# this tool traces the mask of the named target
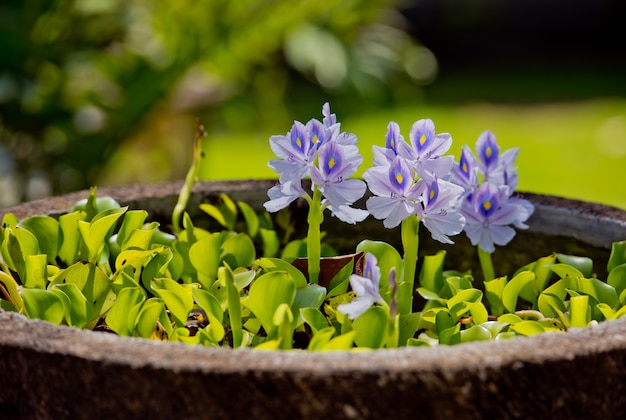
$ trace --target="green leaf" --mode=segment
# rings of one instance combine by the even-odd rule
[[[7,266],[17,273],[21,278],[25,278],[25,260],[28,255],[35,255],[40,254],[38,242],[36,238],[32,233],[25,229],[18,227],[4,229],[4,239],[1,246],[1,254],[3,259]]]
[[[212,217],[228,230],[233,230],[237,215],[237,208],[234,202],[226,194],[222,193],[219,195],[222,201],[218,205],[214,205],[205,203],[199,205],[200,209]]]
[[[23,280],[23,285],[28,288],[33,288],[46,289],[48,284],[47,277],[47,256],[43,253],[38,255],[27,255],[25,263],[25,276]]]
[[[333,327],[329,327],[329,324],[327,319],[318,308],[310,307],[305,307],[300,309],[300,315],[306,324],[310,326],[314,336],[320,331],[328,328],[332,328],[333,335],[335,330]]]
[[[328,344],[335,334],[335,328],[326,324],[326,326],[318,330],[314,330],[314,333],[311,339],[307,348],[310,351],[321,351]]]
[[[497,321],[506,323],[512,325],[522,322],[522,318],[514,314],[508,313],[510,314],[504,314],[498,317]]]
[[[520,335],[526,336],[530,336],[541,333],[545,332],[544,328],[538,321],[528,320],[523,320],[510,326],[511,330]]]
[[[213,233],[194,243],[189,249],[189,259],[194,268],[200,273],[201,273],[213,281],[217,278],[217,272],[220,265],[220,253],[221,237],[219,233]]]
[[[186,324],[189,314],[193,307],[194,302],[191,287],[182,285],[171,279],[167,278],[157,278],[152,281],[152,288],[155,292],[157,296],[163,300],[177,326],[182,327]]]
[[[106,305],[107,298],[111,289],[111,283],[109,277],[98,267],[89,263],[78,262],[74,264],[66,269],[61,271],[52,279],[51,284],[57,284],[68,283],[75,284],[81,292],[93,306],[92,321],[97,319],[108,309]]]
[[[60,237],[60,246],[58,251],[58,255],[62,262],[69,266],[77,262],[82,238],[78,226],[78,222],[86,219],[86,213],[82,211],[78,211],[62,215],[59,217]]]
[[[296,287],[293,279],[287,272],[281,271],[271,271],[260,276],[253,282],[250,288],[248,298],[244,303],[254,314],[261,322],[266,332],[270,332],[274,324],[273,321],[274,314],[280,304],[286,304],[291,306],[295,298],[296,292]]]
[[[460,331],[460,323],[453,326],[444,330],[439,333],[439,343],[446,345],[452,345],[457,344],[461,342]]]
[[[502,294],[502,303],[505,309],[510,312],[515,312],[517,304],[518,297],[522,289],[536,279],[534,271],[525,271],[518,274],[505,285]]]
[[[145,292],[139,287],[127,287],[119,292],[114,304],[110,309],[106,317],[106,323],[111,329],[121,336],[131,336],[133,334],[139,313],[146,299]]]
[[[481,325],[489,331],[493,339],[494,338],[495,338],[504,330],[510,325],[510,323],[501,321],[488,321],[481,324]],[[520,318],[517,322],[521,321],[521,319]]]
[[[593,262],[590,258],[586,257],[582,257],[562,254],[555,254],[560,263],[566,264],[577,269],[582,275],[581,277],[587,278],[592,276],[593,270]]]
[[[550,266],[550,269],[562,279],[568,276],[571,278],[583,278],[585,277],[582,272],[575,267],[570,265],[561,263],[562,264],[555,264]]]
[[[438,295],[441,294],[445,285],[444,281],[445,281],[443,274],[443,267],[446,251],[440,251],[434,255],[424,256],[422,264],[422,268],[419,275],[419,283],[423,289],[424,288]]]
[[[337,296],[346,293],[348,289],[349,281],[350,277],[354,270],[354,258],[351,258],[347,264],[339,270],[331,280],[328,286],[328,291],[327,298]]]
[[[127,249],[130,245],[125,245],[132,235],[133,231],[142,229],[144,223],[148,216],[148,212],[145,210],[129,210],[125,214],[118,232],[115,239],[121,249]],[[141,249],[147,248],[146,246]]]
[[[385,308],[378,306],[373,306],[358,317],[352,323],[352,327],[355,332],[354,341],[358,347],[372,348],[373,349],[381,348],[386,341],[389,319]]]
[[[398,325],[399,330],[398,339],[398,344],[402,346],[406,344],[409,339],[414,336],[418,328],[420,318],[420,314],[416,312],[400,315]]]
[[[521,290],[520,297],[530,303],[536,304],[538,296],[544,289],[548,283],[553,273],[550,267],[556,260],[556,255],[553,254],[548,256],[540,258],[536,261],[532,263],[524,270],[518,270],[517,274],[523,271],[532,270],[535,274],[535,281],[529,284]]]
[[[75,284],[69,283],[71,284],[58,284],[53,286],[50,290],[58,295],[64,303],[64,311],[67,324],[79,328],[83,328],[91,319],[93,310],[91,305],[83,294]]]
[[[87,217],[86,220],[92,220],[96,215],[105,211],[118,209],[121,207],[119,203],[111,197],[107,196],[101,197],[96,196],[97,189],[95,187],[90,190],[88,198],[77,202],[72,210],[72,212],[79,210],[85,212]]]
[[[447,305],[450,313],[455,323],[463,315],[469,311],[475,304],[480,302],[483,296],[481,291],[477,289],[469,289],[467,290],[463,290],[448,300]]]
[[[156,298],[151,298],[146,300],[138,314],[136,320],[136,324],[134,329],[137,336],[145,338],[151,338],[157,326],[157,322],[160,318],[164,310],[165,305],[162,299]]]
[[[116,209],[111,209],[111,214],[102,214],[108,211],[100,213],[94,218],[92,222],[88,222],[80,220],[78,222],[78,228],[83,240],[87,247],[89,255],[88,261],[94,264],[98,263],[103,249],[112,233],[112,230],[119,219],[126,210],[127,207]]]
[[[47,256],[47,261],[52,264],[55,260],[58,252],[59,244],[59,222],[51,217],[47,216],[33,216],[23,220],[18,226],[19,226],[31,232],[37,239],[41,253],[46,254]]]
[[[500,277],[492,280],[486,281],[484,282],[485,292],[486,298],[490,305],[492,314],[498,316],[504,313],[505,309],[502,300],[503,292],[506,285],[508,281],[506,277]]]
[[[263,254],[264,257],[272,257],[276,255],[280,249],[280,240],[276,231],[269,229],[264,228],[260,228],[259,231],[262,240]]]
[[[228,264],[218,270],[218,277],[222,283],[226,286],[227,298],[227,304],[230,323],[232,334],[232,344],[235,349],[241,346],[243,341],[242,320],[241,300],[239,291],[235,284],[234,275]]]
[[[0,271],[0,286],[8,293],[8,297],[2,293],[1,297],[5,299],[10,299],[9,303],[18,311],[22,310],[24,307],[23,299],[19,291],[19,285],[11,275],[4,272],[5,271]]]
[[[587,326],[590,319],[589,300],[589,296],[583,295],[571,297],[569,311],[570,309],[570,327],[577,328],[582,328]]]
[[[481,325],[475,325],[465,330],[460,331],[461,342],[486,341],[490,340],[493,338],[491,333],[488,329]]]
[[[626,264],[626,240],[619,242],[615,242],[612,244],[612,248],[610,256],[608,262],[607,267],[607,271],[611,272],[614,268],[621,265]]]
[[[219,344],[224,338],[226,334],[224,327],[219,319],[215,317],[212,313],[207,313],[207,317],[209,321],[209,325],[203,329],[207,336],[207,337],[211,343]]]
[[[612,268],[608,275],[607,280],[607,284],[615,288],[616,294],[619,296],[626,288],[626,263],[619,265]]]
[[[281,259],[275,258],[260,258],[254,263],[263,269],[268,272],[277,271],[284,271],[288,272],[293,279],[295,283],[296,288],[300,288],[306,286],[307,282],[306,278],[303,273],[291,264]]]
[[[278,335],[281,342],[280,348],[284,350],[292,349],[293,333],[292,325],[294,322],[294,316],[288,304],[282,302],[278,307],[274,314],[273,319],[274,326],[277,327]]]
[[[485,306],[482,302],[478,302],[470,308],[470,311],[474,324],[482,324],[488,321],[489,314]]]
[[[254,209],[248,204],[242,201],[238,201],[237,204],[244,217],[247,227],[248,231],[248,235],[253,238],[258,234],[260,225],[259,218]]]
[[[323,287],[316,284],[311,284],[301,288],[297,289],[294,301],[292,307],[293,312],[299,315],[301,310],[305,308],[320,308],[326,297],[326,288]],[[304,319],[298,316],[295,320],[294,328],[302,324]]]
[[[65,315],[64,306],[61,299],[53,292],[47,290],[22,288],[21,293],[24,304],[24,308],[27,316],[31,319],[39,319],[58,325],[60,325],[63,320]]]
[[[195,301],[201,309],[205,311],[207,314],[211,313],[219,322],[222,322],[224,313],[221,305],[217,298],[208,291],[203,289],[196,288],[192,288],[192,294]]]
[[[538,304],[539,311],[543,313],[547,318],[557,317],[557,313],[552,309],[551,305],[560,305],[557,307],[562,307],[566,296],[567,281],[562,279],[547,288],[539,295]]]
[[[225,262],[233,269],[240,267],[250,267],[254,262],[256,254],[254,244],[247,234],[240,233],[225,240],[221,245],[221,260]]]

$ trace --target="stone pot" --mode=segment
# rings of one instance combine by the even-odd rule
[[[207,348],[129,338],[32,321],[14,313],[0,312],[0,418],[9,418],[245,418],[403,418],[407,417],[444,418],[547,418],[552,417],[623,418],[626,414],[626,319],[604,322],[588,328],[495,342],[480,342],[432,348],[411,348],[357,352],[308,353],[303,351],[271,352]],[[528,194],[524,196],[537,206],[528,231],[519,233],[509,248],[498,250],[495,256],[497,274],[555,251],[592,256],[601,276],[613,241],[626,239],[626,212],[615,208],[552,197]],[[99,195],[109,195],[130,207],[150,209],[154,217],[167,221],[181,184],[175,183],[153,186],[138,186],[99,190]],[[261,207],[272,181],[197,183],[189,209],[193,211],[201,200],[212,200],[217,192],[226,191],[234,198]],[[381,222],[373,220],[350,228],[327,217],[328,242],[349,252],[363,238],[397,241],[400,233],[383,229]],[[35,214],[60,214],[88,193],[81,192],[23,204],[7,210],[22,218]],[[472,267],[473,249],[459,237],[457,246],[448,248],[450,267]],[[421,235],[422,252],[431,253],[443,247],[431,243],[426,232]],[[294,218],[306,211],[295,206]]]

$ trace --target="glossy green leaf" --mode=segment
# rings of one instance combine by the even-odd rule
[[[568,276],[571,278],[583,278],[585,277],[582,272],[573,266],[561,263],[562,264],[555,264],[550,266],[550,269],[555,273],[562,279]]]
[[[515,312],[519,295],[522,289],[536,279],[534,272],[529,271],[525,271],[518,274],[505,285],[502,294],[502,303],[505,309],[510,312]]]
[[[482,302],[478,302],[470,308],[470,312],[474,324],[482,324],[488,321],[489,314],[485,306]]]
[[[374,349],[381,348],[386,341],[389,322],[389,318],[385,308],[378,306],[371,307],[352,322],[352,327],[355,332],[354,341],[358,347],[372,348]]]
[[[284,350],[292,349],[293,333],[292,323],[294,323],[294,317],[289,305],[285,303],[281,303],[275,311],[273,318],[273,323],[276,328],[278,336],[281,342],[280,348]]]
[[[242,322],[242,313],[240,293],[235,283],[233,272],[228,265],[226,265],[218,270],[218,277],[225,286],[227,294],[227,305],[232,335],[232,344],[235,349],[241,346],[243,341]],[[268,334],[271,330],[267,330]]]
[[[425,256],[422,261],[422,267],[419,276],[419,283],[421,287],[439,295],[442,292],[445,285],[445,280],[443,274],[443,264],[445,259],[446,253],[445,251],[440,251],[434,255]]]
[[[47,255],[47,261],[50,263],[54,263],[58,252],[59,244],[59,234],[60,230],[58,221],[51,217],[47,216],[33,216],[23,220],[18,226],[22,227],[32,233],[37,239],[40,251],[42,253]]]
[[[539,295],[545,288],[553,274],[550,266],[554,264],[556,260],[556,255],[553,254],[548,256],[540,258],[536,261],[528,265],[525,270],[518,270],[517,274],[523,271],[531,270],[535,273],[535,281],[530,283],[520,291],[520,297],[528,302],[535,304]]]
[[[146,299],[145,291],[138,287],[128,287],[119,292],[114,303],[107,314],[106,318],[106,322],[109,327],[118,334],[122,336],[132,336],[133,334],[139,313]]]
[[[566,294],[567,281],[563,280],[559,280],[547,288],[539,295],[538,302],[538,309],[547,317],[555,317],[558,315],[553,310],[551,305],[563,305],[562,303],[565,299]]]
[[[520,335],[526,336],[530,336],[541,333],[545,332],[544,328],[538,321],[524,320],[514,324],[511,324],[510,329],[516,333]]]
[[[106,302],[111,287],[111,283],[108,276],[98,267],[89,263],[78,262],[57,274],[50,283],[57,284],[70,283],[75,284],[88,301],[93,305],[92,320],[96,319],[107,310]]]
[[[10,269],[18,273],[21,279],[25,277],[25,260],[28,255],[35,255],[40,254],[38,242],[35,236],[29,231],[23,228],[18,227],[4,229],[4,237],[1,246],[1,254],[4,261]]]
[[[53,292],[47,290],[22,288],[21,293],[26,314],[31,319],[40,319],[55,324],[60,325],[63,320],[65,315],[64,306],[61,299]]]
[[[225,338],[226,332],[222,323],[222,322],[211,313],[207,313],[207,317],[209,321],[209,325],[202,330],[207,334],[208,339],[213,343],[218,344]]]
[[[574,290],[580,293],[588,295],[592,297],[600,303],[605,303],[612,307],[615,307],[618,301],[618,297],[614,287],[604,282],[597,279],[591,279],[581,278],[571,279],[570,277],[569,284],[569,288]]]
[[[308,345],[307,349],[311,351],[321,351],[328,344],[335,334],[335,328],[326,324],[326,326],[318,330],[314,330],[313,333],[314,333]]]
[[[195,269],[209,278],[213,280],[217,278],[217,272],[220,265],[220,252],[221,238],[219,233],[213,233],[196,242],[189,248],[189,260]]]
[[[161,298],[165,304],[177,326],[181,327],[185,325],[189,314],[193,307],[194,302],[191,288],[180,284],[173,280],[168,278],[157,278],[152,281],[152,288],[155,292],[157,296]]]
[[[448,310],[441,310],[436,313],[435,318],[435,322],[436,330],[437,334],[441,334],[441,332],[447,329],[454,327],[456,323],[456,321],[452,315]]]
[[[248,235],[241,233],[226,239],[221,245],[221,259],[229,265],[233,269],[240,267],[250,267],[253,263],[256,257],[256,253],[254,244]]]
[[[460,331],[461,342],[485,341],[492,340],[492,334],[488,329],[481,325],[475,325],[467,329]]]
[[[58,284],[53,286],[50,290],[55,293],[60,297],[64,305],[65,318],[68,325],[83,328],[92,318],[92,314],[93,310],[91,305],[83,294],[75,284],[69,283],[71,284]]]
[[[270,229],[260,228],[259,231],[262,241],[263,257],[273,257],[277,254],[280,249],[280,239],[276,231]]]
[[[151,298],[146,300],[139,312],[136,319],[136,324],[134,327],[134,331],[137,336],[145,338],[151,338],[156,328],[158,319],[160,319],[161,315],[164,311],[165,305],[162,299],[156,298]]]
[[[460,329],[460,324],[457,324],[449,328],[443,330],[439,332],[439,343],[445,345],[452,345],[457,344],[461,342]]]
[[[409,313],[400,315],[398,322],[398,345],[402,346],[406,345],[407,341],[414,336],[417,330],[420,319],[420,313],[416,312]]]
[[[287,273],[283,271],[272,271],[262,275],[253,282],[250,288],[248,298],[244,303],[254,314],[260,321],[267,332],[271,331],[274,324],[273,321],[274,314],[279,305],[283,304],[291,305],[295,299],[296,291],[296,287],[293,278]]]
[[[339,270],[331,280],[328,286],[328,292],[327,297],[332,297],[340,295],[347,292],[349,284],[350,277],[354,270],[354,258],[352,258],[346,265]]]
[[[561,263],[566,264],[577,269],[582,275],[581,277],[587,278],[592,276],[593,272],[593,262],[590,258],[586,257],[575,256],[562,254],[556,254],[557,259]]]
[[[46,289],[48,284],[47,277],[47,256],[44,254],[40,254],[36,255],[30,255],[26,256],[25,265],[25,274],[23,280],[24,287],[29,288],[33,288]]]
[[[490,305],[491,309],[491,313],[496,316],[503,314],[505,310],[502,300],[503,292],[506,285],[508,281],[506,277],[501,277],[491,280],[484,282],[485,291],[485,295]]]
[[[514,314],[504,314],[498,317],[497,321],[506,323],[512,325],[516,324],[522,321],[522,318]]]
[[[612,270],[621,265],[626,264],[626,240],[619,242],[615,242],[612,244],[612,248],[607,265],[607,271],[611,272]]]
[[[15,279],[11,275],[4,272],[0,270],[0,287],[2,287],[0,298],[7,300],[15,309],[19,311],[24,308],[23,300],[19,291],[19,286]],[[8,292],[8,296],[4,295]]]
[[[58,251],[58,255],[62,262],[69,266],[78,261],[78,259],[82,237],[78,228],[78,222],[85,220],[87,216],[85,212],[81,211],[74,212],[61,215],[58,220],[60,229],[60,246]]]
[[[14,228],[18,225],[19,221],[16,216],[12,213],[11,212],[7,212],[3,215],[2,220],[1,228]]]
[[[259,233],[259,229],[260,223],[259,218],[255,210],[248,204],[242,201],[238,201],[237,205],[239,209],[243,215],[246,223],[248,235],[253,238]]]
[[[571,297],[569,309],[570,313],[570,327],[577,328],[581,328],[586,327],[590,319],[589,302],[589,296],[585,295]]]
[[[228,230],[233,230],[237,215],[237,208],[234,202],[226,194],[222,193],[220,195],[222,202],[216,205],[205,203],[199,205],[200,209],[212,217]]]
[[[127,208],[123,207],[118,209],[111,209],[111,214],[102,215],[106,211],[98,214],[92,222],[78,220],[78,228],[82,238],[87,247],[89,255],[87,260],[92,263],[98,263],[102,251],[112,233],[112,230],[119,219]]]
[[[489,331],[493,339],[494,338],[495,338],[504,330],[510,325],[510,323],[501,321],[488,321],[481,324],[481,325]],[[518,321],[517,322],[521,321],[521,319]]]
[[[85,212],[87,217],[86,220],[92,220],[96,215],[105,211],[119,209],[121,206],[116,200],[109,196],[97,197],[96,193],[97,191],[95,187],[90,190],[89,198],[81,200],[76,203],[72,211],[80,210]]]
[[[305,307],[300,309],[300,315],[306,324],[308,324],[315,335],[318,331],[323,330],[329,328],[329,324],[327,319],[318,308],[310,307]],[[330,327],[333,331],[334,334],[334,328]]]
[[[281,259],[273,258],[260,258],[254,263],[266,271],[270,272],[275,271],[284,271],[288,272],[293,279],[295,283],[296,288],[300,288],[306,286],[307,282],[306,278],[302,272],[301,272],[291,264]]]
[[[608,275],[607,280],[607,284],[615,288],[616,292],[618,296],[626,289],[626,263],[619,265],[612,268]]]
[[[216,297],[208,291],[203,289],[196,288],[192,288],[192,293],[194,300],[202,310],[204,310],[206,314],[210,313],[220,322],[222,322],[224,312],[220,303]]]
[[[129,210],[125,214],[115,239],[122,250],[129,247],[124,245],[130,238],[133,231],[142,229],[144,223],[148,216],[148,212],[145,210]]]

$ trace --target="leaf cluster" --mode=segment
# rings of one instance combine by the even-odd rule
[[[608,266],[608,277],[604,281],[594,277],[591,259],[558,254],[547,256],[520,268],[511,279],[500,277],[485,283],[484,291],[474,288],[472,273],[444,270],[445,251],[423,258],[417,294],[425,300],[423,308],[396,308],[394,303],[407,301],[396,297],[415,293],[402,275],[403,260],[396,249],[384,242],[362,241],[355,251],[375,254],[383,275],[380,286],[384,304],[374,305],[353,321],[336,309],[355,298],[348,281],[360,262],[351,259],[325,287],[311,283],[290,261],[306,255],[306,240],[292,240],[288,213],[279,214],[275,220],[242,202],[235,203],[223,193],[214,204],[203,203],[200,208],[224,228],[213,232],[197,227],[185,212],[180,232],[175,235],[160,229],[145,210],[131,210],[106,197],[97,197],[94,189],[87,199],[60,217],[34,216],[20,221],[10,212],[3,217],[0,235],[0,309],[19,312],[31,318],[79,328],[111,331],[119,335],[231,348],[282,349],[303,348],[319,351],[343,349],[433,345],[526,336],[548,331],[564,331],[623,316],[626,312],[626,241],[614,244]],[[386,277],[393,268],[397,274],[397,284]],[[282,239],[273,223],[278,223],[285,233]],[[333,255],[333,250],[325,246],[324,255]]]

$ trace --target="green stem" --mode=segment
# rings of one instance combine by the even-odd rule
[[[180,218],[186,207],[190,197],[192,188],[196,181],[200,165],[200,161],[203,156],[201,145],[201,141],[205,134],[204,127],[199,121],[193,147],[193,154],[192,163],[187,173],[184,184],[179,193],[178,200],[172,212],[172,228],[175,234],[180,233]]]
[[[314,185],[313,188],[313,197],[309,204],[308,224],[307,243],[308,270],[309,274],[309,281],[313,284],[318,284],[320,269],[321,245],[321,238],[320,227],[323,220],[323,210],[321,204],[322,195],[320,190]]]
[[[399,288],[398,299],[398,310],[399,314],[412,313],[412,306],[416,268],[418,258],[419,236],[418,232],[420,220],[416,215],[412,215],[403,220],[401,224],[401,238],[404,252],[403,261],[403,282],[409,286]]]
[[[485,251],[479,246],[477,247],[479,260],[482,269],[485,282],[495,279],[495,274],[491,257],[491,253]]]

